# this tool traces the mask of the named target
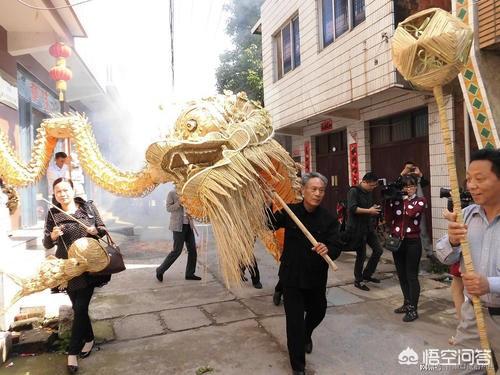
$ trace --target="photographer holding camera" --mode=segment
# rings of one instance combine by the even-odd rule
[[[393,256],[401,288],[404,298],[404,302],[402,306],[393,311],[396,313],[406,313],[402,321],[409,322],[416,320],[418,317],[417,309],[420,292],[420,286],[418,278],[420,260],[422,251],[422,246],[420,238],[420,225],[426,205],[425,198],[417,196],[417,179],[411,175],[404,175],[399,181],[402,187],[402,195],[385,201],[385,217],[386,223],[390,224],[390,236],[402,240],[397,251],[393,251]]]
[[[416,193],[418,197],[424,197],[423,189],[430,184],[428,180],[424,177],[418,166],[412,161],[408,161],[404,163],[404,167],[395,183],[401,185],[402,179],[405,176],[414,176],[417,180],[417,191]],[[433,246],[427,228],[426,218],[425,215],[421,218],[420,225],[420,238],[422,243],[422,247],[427,257],[433,257]]]

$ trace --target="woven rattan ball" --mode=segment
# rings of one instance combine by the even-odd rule
[[[447,12],[438,8],[432,8],[417,13],[409,17],[398,25],[392,41],[392,47],[393,63],[404,78],[417,88],[424,90],[430,90],[437,86],[442,86],[450,82],[460,73],[468,59],[473,33],[469,26]]]
[[[109,263],[109,257],[106,251],[96,239],[87,237],[83,237],[73,242],[68,251],[69,258],[83,258],[87,261],[88,265],[87,272],[98,272],[103,270]]]

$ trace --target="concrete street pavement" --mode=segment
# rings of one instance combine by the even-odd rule
[[[207,368],[213,369],[207,374],[291,374],[288,360],[283,306],[276,307],[272,303],[272,295],[277,278],[277,263],[257,244],[256,252],[264,288],[258,291],[248,282],[241,288],[226,289],[218,269],[213,240],[209,235],[208,249],[199,249],[197,274],[203,277],[203,281],[185,281],[184,276],[186,257],[184,253],[165,275],[164,283],[159,283],[155,278],[155,268],[171,249],[170,234],[161,230],[150,232],[148,243],[125,237],[119,238],[128,264],[127,271],[113,277],[110,284],[97,291],[91,305],[91,313],[98,335],[109,341],[87,359],[80,361],[80,374],[196,374]],[[402,298],[392,263],[379,264],[377,276],[384,278],[381,284],[370,284],[371,292],[363,292],[353,287],[354,254],[344,254],[337,260],[339,272],[330,272],[328,284],[328,308],[326,318],[313,335],[314,352],[307,356],[308,374],[413,374],[420,373],[417,365],[399,365],[398,354],[408,347],[421,354],[424,349],[435,348],[448,349],[448,338],[453,334],[456,323],[448,285],[426,278],[421,278],[423,290],[419,311],[420,319],[411,323],[402,323],[401,316],[393,313],[393,309],[401,304]],[[65,356],[60,354],[46,354],[35,357],[10,359],[14,366],[0,369],[0,374],[17,374],[56,375],[65,373]]]

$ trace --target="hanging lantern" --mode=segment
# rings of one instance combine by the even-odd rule
[[[57,58],[64,57],[62,58],[67,58],[71,56],[71,48],[63,43],[59,42],[56,42],[49,48],[49,52],[53,57]]]
[[[71,56],[71,48],[63,43],[61,42],[56,42],[49,48],[49,52],[52,56],[56,58],[56,66],[52,67],[49,71],[50,76],[56,83],[56,88],[59,93],[59,101],[64,101],[64,93],[67,89],[67,83],[72,77],[72,73],[70,69],[66,67],[66,58]]]

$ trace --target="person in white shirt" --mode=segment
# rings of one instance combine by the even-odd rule
[[[47,178],[48,186],[48,191],[49,197],[53,197],[53,184],[56,179],[61,178],[69,178],[68,159],[66,152],[57,152],[55,155],[55,160],[53,164],[49,165],[49,167],[46,174]]]
[[[70,156],[71,170],[71,180],[73,181],[75,193],[75,197],[79,197],[87,201],[87,195],[84,188],[85,180],[82,168],[78,159],[77,154],[71,152]]]

